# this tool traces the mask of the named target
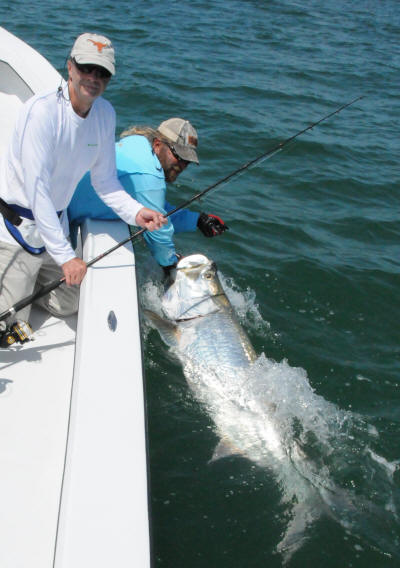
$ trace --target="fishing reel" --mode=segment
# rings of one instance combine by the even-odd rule
[[[33,339],[33,331],[31,326],[28,322],[24,321],[20,321],[13,324],[9,327],[4,326],[4,330],[0,328],[0,348],[6,348],[16,343],[23,344]]]

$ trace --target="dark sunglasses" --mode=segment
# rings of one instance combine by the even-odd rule
[[[171,145],[166,142],[165,143],[166,145],[170,150],[172,154],[177,161],[184,162],[186,165],[189,164],[189,161],[185,160],[179,156],[175,150]]]
[[[91,74],[94,70],[96,73],[97,77],[101,78],[102,79],[108,79],[111,77],[111,73],[106,69],[103,67],[97,65],[91,64],[78,64],[74,58],[73,61],[79,72],[86,74]]]

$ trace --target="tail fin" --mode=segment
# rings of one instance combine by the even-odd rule
[[[295,552],[301,548],[307,539],[307,528],[321,515],[321,504],[316,494],[311,496],[305,501],[294,505],[291,512],[291,517],[283,537],[276,548],[277,553],[281,554],[282,558],[282,566],[286,566]]]

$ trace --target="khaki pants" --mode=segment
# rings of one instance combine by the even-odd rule
[[[0,241],[0,313],[4,312],[18,301],[28,296],[44,284],[62,277],[63,273],[61,269],[54,261],[47,252],[39,255],[31,255],[18,245],[14,245]],[[60,286],[35,302],[55,316],[67,316],[77,312],[79,299],[79,286],[67,287],[64,283]],[[18,320],[29,321],[30,304],[9,318],[8,324]]]

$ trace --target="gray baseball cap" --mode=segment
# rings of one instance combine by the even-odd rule
[[[98,65],[108,70],[113,76],[115,73],[115,56],[114,49],[110,40],[104,36],[90,33],[83,33],[77,37],[71,51],[70,57],[74,59],[79,64],[89,64]]]
[[[185,120],[181,118],[174,117],[164,121],[157,128],[158,132],[167,138],[171,141],[171,145],[177,154],[184,160],[199,164],[199,162],[196,150],[198,143],[198,137],[195,129],[188,120]]]

